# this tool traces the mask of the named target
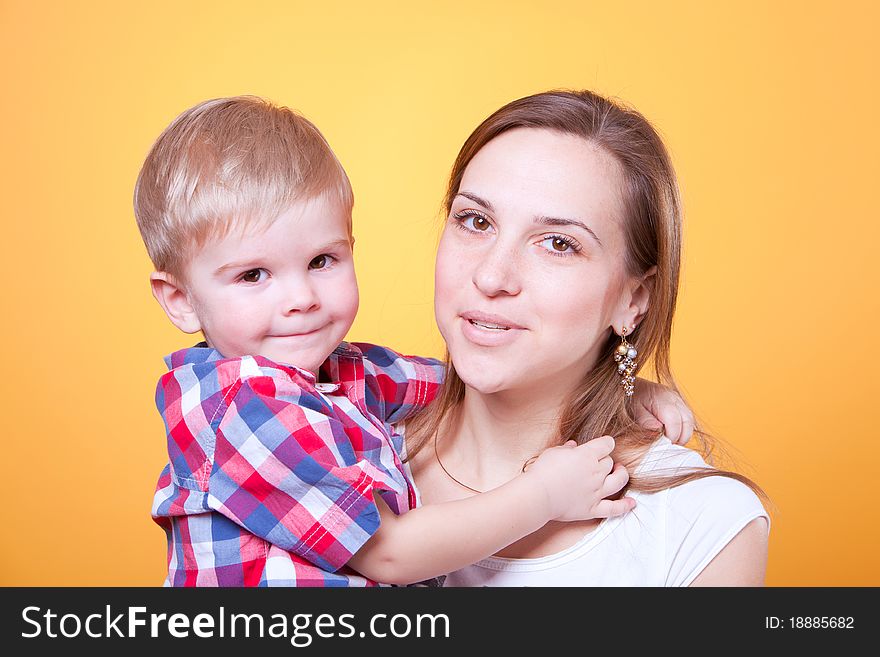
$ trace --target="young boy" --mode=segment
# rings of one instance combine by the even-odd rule
[[[169,460],[157,484],[152,514],[168,535],[168,585],[271,586],[341,586],[419,582],[483,559],[553,520],[577,520],[625,513],[635,504],[630,498],[603,500],[626,485],[626,470],[610,465],[611,438],[547,449],[525,472],[499,488],[460,501],[417,508],[414,488],[400,457],[403,441],[390,427],[433,400],[442,381],[442,366],[438,361],[404,356],[378,346],[343,343],[358,308],[358,292],[353,263],[351,227],[352,191],[344,171],[315,125],[291,111],[251,96],[205,101],[177,117],[155,142],[139,174],[134,201],[137,222],[156,270],[151,276],[152,292],[174,325],[186,333],[203,332],[206,342],[170,355],[155,398],[166,425]]]

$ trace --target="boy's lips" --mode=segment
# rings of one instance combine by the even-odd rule
[[[306,337],[317,333],[325,328],[324,326],[305,331],[276,334],[271,335],[270,337],[279,338],[291,338]]]

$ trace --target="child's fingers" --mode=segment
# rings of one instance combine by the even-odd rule
[[[615,444],[613,437],[607,435],[588,441],[582,445],[595,453],[600,458],[609,454],[613,451]]]
[[[601,500],[595,507],[595,517],[599,518],[619,516],[630,512],[636,506],[635,499],[628,497],[624,497],[619,500]]]
[[[675,404],[671,405],[664,405],[659,408],[659,418],[662,422],[665,428],[665,435],[674,443],[678,443],[682,432],[682,418],[680,410]]]
[[[600,493],[602,498],[608,497],[621,490],[627,483],[629,479],[629,474],[626,468],[622,464],[618,463],[614,465],[612,470],[603,483]]]
[[[647,429],[653,430],[662,429],[663,425],[654,415],[650,409],[641,403],[635,403],[633,409],[634,419],[639,425]]]
[[[682,427],[681,440],[677,443],[683,445],[689,441],[695,430],[695,419],[693,414],[690,409],[685,406],[682,411],[683,418]]]

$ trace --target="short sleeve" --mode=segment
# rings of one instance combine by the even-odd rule
[[[665,549],[667,580],[665,586],[688,586],[724,547],[747,525],[756,518],[763,517],[769,524],[770,518],[757,495],[747,486],[741,482],[725,476],[710,476],[668,490]]]
[[[439,394],[445,375],[445,364],[440,360],[415,356],[405,356],[385,347],[364,343],[353,343],[364,355],[367,396],[366,402],[371,412],[383,422],[390,424],[402,421],[429,404]]]
[[[294,382],[268,376],[245,378],[218,426],[209,486],[209,505],[250,532],[329,571],[336,571],[366,542],[379,526],[379,517],[373,495],[375,490],[397,490],[400,486],[389,473],[383,471],[353,449],[345,426],[319,396],[310,394]],[[359,440],[380,440],[363,432],[358,435]]]

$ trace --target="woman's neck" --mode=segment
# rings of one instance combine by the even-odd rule
[[[488,394],[481,393],[471,388],[466,388],[464,400],[439,433],[437,449],[443,464],[456,478],[478,490],[491,489],[508,481],[521,472],[527,461],[536,456],[547,447],[559,444],[558,426],[563,400],[558,391],[549,391],[545,394],[537,394],[535,389],[519,392],[510,391]]]

